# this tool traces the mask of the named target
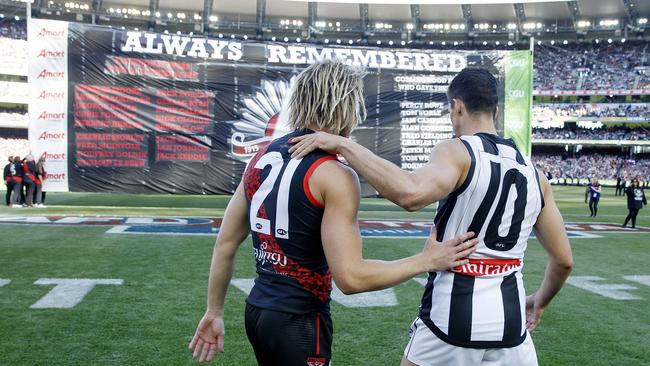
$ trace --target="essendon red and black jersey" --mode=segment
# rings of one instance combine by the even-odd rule
[[[322,245],[320,233],[324,207],[312,197],[309,187],[309,179],[315,169],[326,160],[337,160],[335,156],[318,150],[301,159],[292,159],[289,153],[289,139],[312,132],[308,131],[296,131],[274,141],[263,150],[257,153],[249,163],[243,178],[248,207],[249,220],[253,243],[253,250],[258,276],[247,300],[249,304],[262,308],[296,314],[302,314],[318,311],[329,312],[329,304],[331,288],[331,276]]]

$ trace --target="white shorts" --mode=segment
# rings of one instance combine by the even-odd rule
[[[536,353],[531,336],[527,334],[525,341],[516,347],[508,348],[495,348],[479,349],[459,347],[447,343],[436,336],[419,317],[411,325],[410,338],[403,355],[411,362],[419,366],[435,366],[439,365],[450,366],[471,366],[475,365],[490,366],[538,366]]]

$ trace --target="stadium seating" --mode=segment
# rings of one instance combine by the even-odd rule
[[[534,89],[539,90],[558,90],[635,89],[646,87],[650,84],[650,75],[646,75],[643,66],[650,66],[650,60],[647,56],[648,50],[648,43],[630,43],[616,44],[584,42],[564,45],[560,47],[543,46],[536,48],[534,64]]]
[[[642,181],[647,181],[650,177],[650,159],[625,159],[614,155],[586,154],[576,158],[565,158],[559,155],[541,154],[537,154],[533,156],[533,161],[538,168],[545,172],[550,172],[553,178],[564,181],[566,179],[584,179],[594,177],[601,179],[615,179],[619,175],[627,179],[635,177],[640,177]]]
[[[593,140],[646,140],[650,139],[650,132],[641,128],[630,128],[617,126],[615,127],[592,129],[587,129],[581,128],[573,130],[564,128],[551,128],[547,129],[537,128],[533,129],[533,139],[543,139],[566,140],[576,139]]]

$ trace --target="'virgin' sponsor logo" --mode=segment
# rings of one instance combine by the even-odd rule
[[[262,243],[259,248],[253,248],[255,258],[263,265],[268,262],[274,265],[286,266],[287,262],[287,258],[284,254],[276,252],[267,251],[268,246],[267,243]]]

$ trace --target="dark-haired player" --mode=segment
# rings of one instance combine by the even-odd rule
[[[402,365],[443,365],[447,366],[496,365],[537,365],[537,357],[529,332],[535,329],[552,298],[558,293],[572,268],[573,260],[562,217],[556,205],[547,179],[534,168],[529,158],[522,155],[512,141],[497,136],[495,126],[498,102],[497,81],[488,71],[467,67],[452,80],[448,90],[450,116],[456,138],[438,144],[433,150],[428,164],[412,173],[404,171],[347,138],[321,133],[295,138],[297,143],[291,150],[297,158],[317,148],[339,153],[382,195],[410,211],[438,202],[438,212],[434,220],[439,241],[466,231],[476,232],[480,241],[476,252],[470,256],[470,263],[447,271],[430,272],[422,299],[420,314],[411,327],[411,338],[405,350]],[[540,288],[526,298],[523,283],[523,259],[529,235],[534,228],[537,238],[549,255],[549,262]]]
[[[357,219],[360,191],[358,178],[352,169],[338,162],[335,156],[316,150],[300,159],[290,158],[288,139],[309,134],[316,130],[347,136],[355,125],[365,117],[361,72],[340,62],[325,61],[311,65],[296,78],[290,101],[290,124],[295,131],[274,141],[251,160],[237,189],[227,208],[215,247],[210,272],[207,309],[190,344],[197,359],[210,362],[215,352],[224,352],[224,299],[232,273],[235,252],[242,241],[251,233],[258,277],[247,299],[245,322],[247,335],[260,365],[281,366],[329,365],[333,332],[329,306],[332,277],[344,294],[381,289],[395,285],[423,272],[447,269],[467,262],[464,258],[473,251],[473,234],[458,235],[441,244],[431,236],[422,253],[396,261],[365,260],[362,256],[361,239]]]

